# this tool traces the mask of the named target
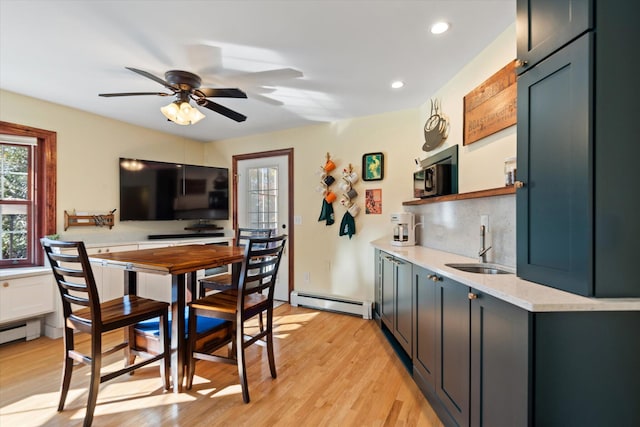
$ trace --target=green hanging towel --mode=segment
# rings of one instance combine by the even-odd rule
[[[340,229],[339,235],[341,236],[348,235],[351,240],[353,234],[356,234],[355,221],[353,216],[347,211],[343,217],[341,224]]]
[[[323,202],[320,215],[318,221],[321,221],[326,220],[326,224],[327,226],[332,225],[335,221],[334,212],[332,204],[327,202],[323,197]]]

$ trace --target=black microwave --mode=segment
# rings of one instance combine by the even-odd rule
[[[442,163],[440,164],[434,164],[414,173],[414,197],[419,198],[424,198],[451,194],[451,165]]]

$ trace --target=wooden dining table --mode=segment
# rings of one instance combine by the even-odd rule
[[[141,272],[165,275],[171,275],[171,310],[172,314],[171,333],[171,374],[174,392],[182,392],[185,369],[186,342],[185,329],[185,311],[187,296],[186,290],[192,296],[196,296],[197,280],[196,271],[232,264],[232,276],[237,277],[244,257],[244,247],[226,246],[211,244],[193,244],[158,248],[96,254],[90,256],[90,261],[103,266],[124,269],[124,294],[137,294],[137,273]]]

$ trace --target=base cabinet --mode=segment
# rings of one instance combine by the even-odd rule
[[[434,276],[433,272],[421,267],[413,265],[413,289],[415,301],[414,310],[415,323],[413,343],[413,377],[423,390],[428,389],[430,393],[435,394],[436,370],[437,317],[436,312],[436,282],[432,280]]]
[[[528,414],[529,391],[528,387],[529,349],[529,313],[522,309],[472,289],[470,293],[471,305],[471,402],[470,425],[474,427],[505,426],[525,426],[530,425]]]
[[[608,425],[636,427],[640,425],[640,372],[637,367],[640,350],[640,311],[618,312],[531,312],[424,268],[381,252],[381,309],[389,318],[381,317],[385,328],[394,333],[388,337],[401,345],[410,357],[413,378],[444,424],[448,426],[471,426],[475,427],[514,426],[575,427]],[[400,316],[403,298],[412,301],[410,326],[406,326]],[[402,341],[402,332],[411,329],[409,348]],[[408,278],[411,298],[401,290]]]
[[[57,296],[54,292],[54,287],[52,283],[52,276],[48,274],[46,275],[41,275],[3,280],[0,289],[0,325],[46,314],[54,310],[54,298]]]
[[[412,264],[382,252],[381,293],[381,320],[409,356],[412,354],[413,316],[412,303],[413,305],[413,298],[411,280]]]
[[[415,302],[415,322],[413,364],[413,377],[440,417],[446,425],[467,426],[516,426],[527,425],[529,395],[528,390],[529,313],[512,305],[477,291],[448,278],[414,265],[413,270],[413,287]]]
[[[469,424],[470,397],[470,311],[469,288],[446,277],[435,275],[437,285],[436,292],[436,312],[438,333],[436,337],[437,359],[436,394],[440,401],[457,425],[463,426]]]

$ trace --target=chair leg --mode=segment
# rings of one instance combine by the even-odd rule
[[[196,310],[190,307],[189,310],[188,324],[187,351],[186,357],[187,363],[187,372],[186,389],[192,389],[193,380],[195,373],[195,366],[196,360],[193,354],[195,350],[196,335],[196,331],[197,315]]]
[[[267,326],[266,324],[267,331],[266,340],[268,357],[271,375],[274,380],[277,376],[274,353],[273,340],[273,309],[271,306],[267,311]]]
[[[65,327],[64,338],[64,346],[65,348],[64,353],[65,355],[63,364],[63,368],[60,392],[60,399],[57,411],[63,411],[70,384],[73,368],[73,360],[69,356],[70,351],[74,350],[74,341],[73,330],[69,329]]]
[[[86,413],[84,421],[84,426],[87,427],[91,426],[96,405],[99,388],[101,379],[100,376],[102,352],[101,337],[100,333],[95,335],[92,340],[91,357],[92,361],[91,366],[91,375],[89,389],[89,393],[86,410]]]
[[[170,341],[168,332],[169,328],[168,323],[168,317],[165,313],[165,315],[161,316],[160,329],[160,335],[162,340],[163,352],[164,357],[162,362],[160,366],[161,374],[162,379],[164,384],[165,390],[170,390],[170,378],[171,374],[170,367],[171,352],[170,347]]]
[[[125,340],[128,344],[124,351],[124,363],[125,367],[129,366],[134,364],[136,357],[134,353],[131,349],[135,342],[135,329],[132,325],[128,327],[124,328],[124,336]],[[133,375],[135,371],[132,371],[128,374]]]
[[[249,403],[250,401],[247,378],[246,371],[245,353],[244,338],[244,323],[243,319],[238,319],[236,326],[236,343],[237,361],[239,376],[240,384],[242,389],[243,399],[244,403]]]

